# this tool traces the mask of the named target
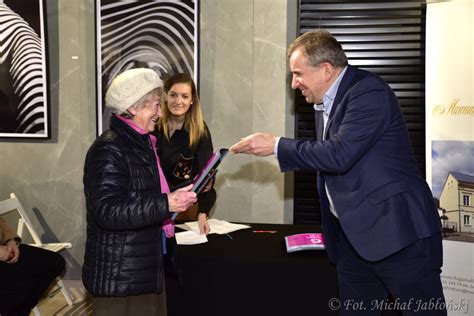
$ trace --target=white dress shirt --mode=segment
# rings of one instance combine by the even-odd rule
[[[325,140],[326,128],[329,116],[331,112],[338,89],[342,79],[347,69],[346,65],[341,72],[338,77],[328,90],[323,97],[323,104],[314,104],[313,107],[315,111],[323,111],[324,128],[324,132],[322,136],[323,141]],[[325,182],[325,189],[329,200],[331,213],[335,216],[338,217],[337,213],[334,206],[330,193]],[[276,137],[276,140],[274,148],[274,153],[276,158],[278,158],[278,144],[281,137]]]

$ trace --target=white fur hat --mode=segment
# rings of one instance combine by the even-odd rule
[[[107,91],[105,99],[106,106],[115,109],[116,114],[120,114],[124,112],[138,101],[138,100],[151,91],[155,89],[163,86],[162,81],[157,73],[151,69],[143,68],[135,68],[123,72],[114,78]]]

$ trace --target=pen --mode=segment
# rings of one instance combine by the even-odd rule
[[[253,233],[277,233],[277,231],[275,230],[253,230]]]
[[[233,238],[230,234],[226,233],[225,235],[231,240],[233,240]]]

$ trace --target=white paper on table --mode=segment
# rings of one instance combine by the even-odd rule
[[[193,231],[193,229],[185,223],[181,224],[176,224],[175,227],[180,228],[187,231]],[[198,229],[194,232],[199,232],[199,229]]]
[[[202,235],[193,231],[189,230],[184,232],[179,232],[175,234],[177,244],[180,245],[191,245],[204,243],[208,242],[206,235]]]
[[[238,230],[250,228],[251,227],[247,225],[231,223],[223,220],[213,219],[215,218],[207,220],[210,227],[210,234],[214,233],[221,234],[225,234],[233,232]],[[199,234],[199,229],[197,220],[192,222],[187,222],[184,224],[177,225],[175,226],[188,231],[192,231]]]

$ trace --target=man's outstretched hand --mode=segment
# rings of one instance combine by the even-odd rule
[[[231,152],[236,154],[240,153],[251,154],[262,157],[267,156],[274,154],[274,148],[276,140],[275,136],[267,133],[256,133],[243,138],[237,143],[230,147]]]

